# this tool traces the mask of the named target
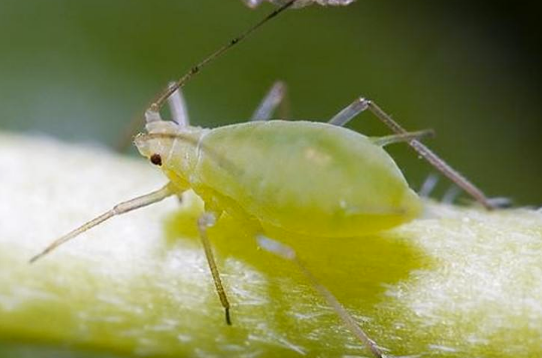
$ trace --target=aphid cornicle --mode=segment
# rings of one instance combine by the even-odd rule
[[[341,111],[327,123],[300,121],[268,120],[284,96],[284,85],[278,82],[264,99],[250,122],[209,129],[189,126],[179,89],[205,65],[242,40],[264,23],[294,4],[296,0],[290,0],[240,36],[232,40],[194,67],[185,75],[164,90],[146,111],[146,132],[135,137],[136,148],[153,164],[161,168],[169,180],[164,187],[156,191],[116,205],[113,209],[90,221],[55,241],[30,261],[35,261],[69,240],[112,217],[149,205],[191,189],[205,201],[205,212],[198,221],[199,232],[219,298],[225,311],[226,323],[231,324],[228,301],[207,235],[207,229],[224,213],[243,219],[255,226],[259,234],[256,238],[260,247],[295,263],[318,292],[335,311],[356,337],[365,344],[375,357],[383,357],[382,352],[327,289],[321,285],[292,249],[266,236],[267,229],[276,228],[290,232],[332,239],[365,235],[388,229],[409,221],[419,215],[422,204],[420,198],[408,185],[399,168],[383,148],[387,143],[406,142],[428,161],[487,208],[491,208],[492,204],[479,189],[469,182],[417,140],[429,131],[408,133],[373,102],[360,98]],[[378,138],[371,138],[342,127],[348,122],[366,109],[374,114],[394,131],[394,135]],[[159,111],[167,99],[171,103],[174,121],[163,121]]]

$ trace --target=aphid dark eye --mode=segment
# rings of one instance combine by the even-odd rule
[[[162,159],[160,155],[155,153],[151,155],[150,160],[152,164],[160,166],[162,165]]]

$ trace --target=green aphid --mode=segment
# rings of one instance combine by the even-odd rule
[[[205,65],[245,38],[261,25],[294,4],[292,0],[270,14],[257,24],[216,51],[163,91],[146,111],[146,132],[136,136],[135,143],[141,154],[162,170],[169,182],[159,190],[116,205],[113,209],[90,221],[55,241],[30,261],[35,261],[69,240],[113,217],[160,201],[171,196],[179,196],[190,188],[205,201],[205,213],[197,220],[200,235],[219,298],[224,309],[227,324],[231,324],[230,307],[206,232],[225,213],[245,221],[259,234],[254,238],[262,248],[295,263],[318,292],[336,312],[356,337],[377,357],[384,357],[380,349],[365,333],[337,300],[304,265],[293,249],[267,236],[266,233],[272,229],[334,240],[346,237],[360,237],[392,228],[412,220],[420,214],[422,203],[418,195],[410,188],[398,166],[383,148],[387,143],[406,142],[440,171],[487,208],[494,207],[484,194],[417,140],[432,131],[407,132],[371,101],[361,98],[353,102],[326,123],[303,121],[269,120],[285,95],[285,85],[279,81],[274,85],[255,112],[250,122],[206,129],[190,125],[179,89]],[[365,110],[369,110],[393,130],[395,135],[378,138],[371,138],[343,127],[346,123]],[[163,121],[159,112],[168,99],[170,103],[174,121]]]

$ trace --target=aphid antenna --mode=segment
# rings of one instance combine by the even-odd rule
[[[254,32],[270,20],[274,18],[294,4],[298,0],[290,0],[269,14],[257,23],[216,50],[194,66],[186,73],[176,81],[169,84],[155,99],[148,108],[147,112],[159,112],[168,98],[177,90],[181,88],[194,76],[198,73],[208,64],[218,58],[233,47],[247,38]]]
[[[161,119],[159,112],[171,95],[177,92],[194,76],[204,67],[236,45],[248,37],[254,32],[266,23],[293,5],[298,0],[290,0],[280,7],[273,11],[257,23],[212,53],[194,66],[178,80],[173,82],[168,83],[167,88],[161,92],[148,108],[145,115],[147,122],[157,121]],[[80,234],[92,228],[113,217],[162,200],[174,194],[170,185],[166,185],[165,187],[157,191],[119,204],[109,211],[85,224],[53,242],[40,253],[30,259],[31,264],[66,242],[74,238]],[[189,137],[185,137],[179,134],[172,136],[165,134],[146,134],[146,139],[161,138],[179,139],[191,144],[196,145]],[[203,148],[214,157],[220,165],[225,166],[233,173],[239,170],[220,155],[211,151],[207,148]],[[178,118],[186,115],[186,113],[174,115]],[[173,104],[179,100],[174,98]],[[187,125],[187,123],[181,123],[181,125]]]

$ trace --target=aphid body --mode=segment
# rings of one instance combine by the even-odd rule
[[[409,187],[400,170],[388,154],[373,139],[345,128],[317,122],[272,120],[274,121],[256,121],[210,129],[178,126],[175,122],[158,121],[147,124],[149,135],[138,135],[135,142],[141,154],[149,158],[158,155],[162,158],[162,170],[181,192],[191,188],[205,201],[207,210],[217,213],[225,211],[234,216],[256,220],[264,228],[269,226],[286,231],[323,237],[336,237],[359,236],[384,230],[408,221],[417,216],[421,207],[419,198]],[[229,165],[224,165],[205,148],[222,154]]]

